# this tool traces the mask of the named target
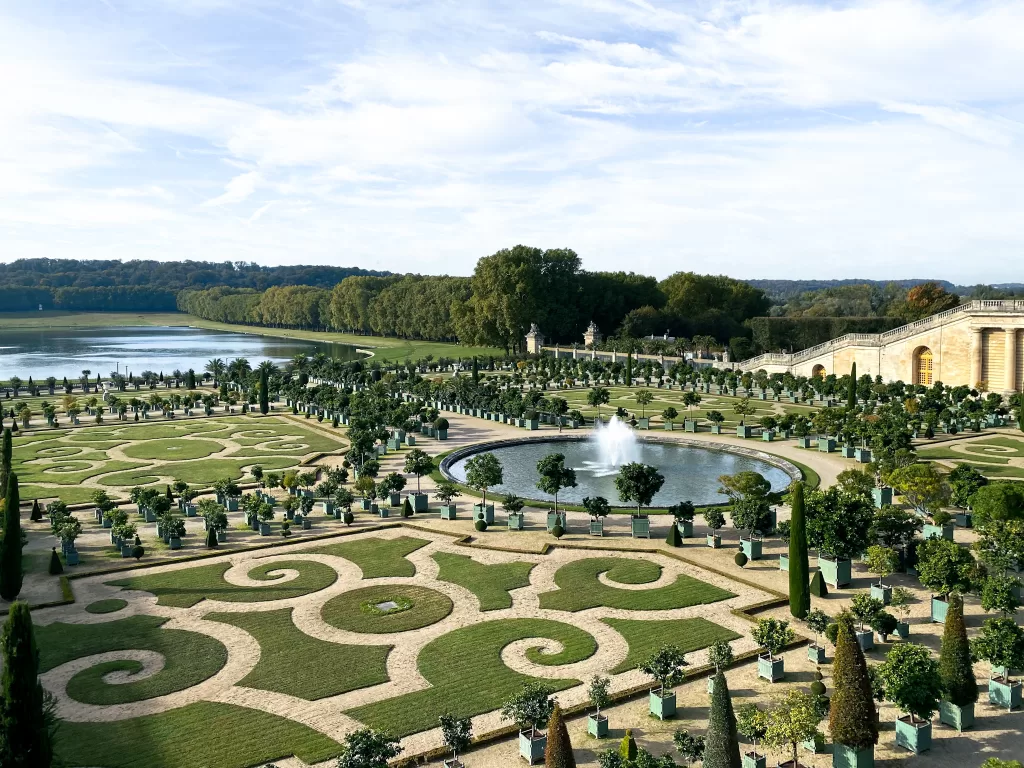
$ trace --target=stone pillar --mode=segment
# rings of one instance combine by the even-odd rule
[[[1017,350],[1016,345],[1016,328],[1010,327],[1004,329],[1005,335],[1005,351],[1004,358],[1005,374],[1004,391],[1014,391],[1016,387],[1016,369],[1017,365],[1016,354]]]
[[[982,373],[983,341],[983,328],[973,328],[972,333],[971,356],[971,378],[967,385],[973,388],[977,383],[981,381]]]

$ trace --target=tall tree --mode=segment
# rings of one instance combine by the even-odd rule
[[[850,410],[856,408],[857,404],[857,369],[856,362],[853,362],[851,366],[850,378],[848,383],[847,396],[847,406]]]
[[[22,565],[22,539],[20,523],[20,495],[17,475],[12,472],[8,478],[7,491],[5,499],[4,528],[0,542],[0,597],[9,601],[15,599],[20,592],[23,580]]]
[[[862,649],[856,639],[852,617],[848,614],[839,614],[833,666],[834,692],[832,696],[829,715],[829,729],[834,742],[855,750],[865,749],[877,743],[878,733],[870,678]]]
[[[789,593],[791,614],[795,617],[802,619],[806,617],[810,609],[809,568],[803,482],[795,482],[790,492],[792,509],[790,529],[789,554]]]
[[[12,468],[12,434],[10,428],[3,428],[2,446],[0,448],[0,499],[5,497],[8,479]]]
[[[27,603],[19,601],[12,603],[0,640],[0,651],[3,659],[2,692],[0,699],[0,764],[8,768],[50,768],[53,759],[52,736],[54,721],[53,707],[38,680],[39,656],[34,639],[31,615]]]
[[[555,703],[548,725],[547,741],[545,751],[545,768],[576,768],[576,763],[571,742],[560,706]]]
[[[944,699],[959,707],[975,703],[978,698],[978,689],[973,670],[970,648],[963,615],[963,599],[958,595],[954,595],[950,600],[945,621],[940,651],[939,669]]]
[[[706,746],[703,761],[704,768],[741,768],[741,760],[736,721],[726,678],[723,672],[718,672],[713,685],[706,738]]]
[[[267,415],[269,411],[269,377],[267,368],[260,367],[259,392],[259,409],[261,414]]]

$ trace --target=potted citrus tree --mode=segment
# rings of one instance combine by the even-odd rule
[[[464,764],[458,759],[459,753],[469,747],[472,739],[472,727],[470,718],[457,718],[447,712],[439,718],[442,740],[448,750],[452,753],[452,758],[443,760],[445,768],[463,768]]]
[[[676,695],[672,688],[684,679],[685,654],[675,645],[665,645],[651,654],[638,666],[639,670],[651,676],[658,685],[657,689],[651,689],[649,693],[649,705],[650,713],[663,720],[668,717],[673,717],[676,712]]]
[[[892,646],[879,670],[879,675],[884,685],[887,699],[894,703],[903,714],[896,719],[896,744],[917,754],[931,748],[932,715],[937,711],[942,690],[938,664],[926,647],[910,643],[902,643]]]
[[[880,545],[874,545],[867,548],[865,563],[868,570],[879,577],[878,583],[871,586],[870,593],[871,597],[877,599],[882,602],[883,606],[891,604],[892,587],[884,583],[884,579],[896,571],[899,567],[899,555],[894,549]]]
[[[519,743],[520,755],[532,765],[536,760],[543,760],[547,741],[547,734],[543,730],[551,716],[554,706],[554,702],[549,688],[538,680],[526,684],[522,689],[506,700],[501,711],[501,719],[512,721],[519,728]]]
[[[691,501],[687,500],[678,503],[669,507],[668,510],[675,520],[675,524],[682,538],[689,538],[693,536],[693,522],[695,515],[695,507]]]
[[[764,711],[760,710],[756,704],[750,703],[738,707],[736,711],[736,724],[737,732],[746,738],[751,744],[751,751],[744,750],[741,756],[742,768],[766,768],[766,756],[757,752],[757,745],[758,739],[763,739],[766,732],[766,719]]]
[[[482,502],[474,505],[474,517],[482,513],[486,522],[493,523],[494,510],[493,505],[487,505],[487,493],[489,488],[501,484],[503,480],[503,468],[499,460],[492,453],[479,453],[466,461],[466,484],[482,493]],[[509,527],[513,527],[510,520]]]
[[[610,682],[609,678],[596,675],[591,679],[587,690],[590,703],[594,708],[594,712],[588,716],[587,727],[588,733],[596,738],[606,738],[609,728],[607,716],[601,713],[602,707],[606,707],[611,701],[609,694]]]
[[[795,634],[789,626],[789,621],[768,617],[759,620],[751,632],[752,639],[767,652],[758,656],[758,676],[773,682],[783,679],[785,675],[783,658],[777,657],[787,645],[795,639]]]
[[[721,537],[718,532],[725,525],[725,516],[721,509],[716,507],[706,510],[703,514],[706,525],[712,530],[707,535],[707,546],[716,549],[721,547]]]
[[[440,513],[441,519],[451,520],[455,520],[457,515],[457,506],[453,504],[453,500],[462,495],[455,484],[447,481],[438,484],[435,489],[435,496],[441,502]]]
[[[502,501],[502,509],[506,513],[508,530],[515,530],[522,531],[525,527],[525,516],[522,511],[525,506],[525,501],[515,494],[507,494]]]
[[[1024,667],[1024,628],[1019,627],[1012,618],[1004,616],[985,620],[979,635],[970,643],[973,657],[990,662],[989,703],[1012,710],[1022,705],[1022,685],[1020,681],[1014,681],[1012,677],[1013,670]]]
[[[590,535],[603,536],[604,530],[604,518],[610,514],[610,506],[606,498],[599,496],[594,497],[585,497],[582,503],[583,507],[591,517],[590,526]]]
[[[805,622],[810,630],[814,633],[815,639],[813,643],[808,646],[808,659],[816,664],[821,664],[825,662],[826,658],[826,649],[823,643],[820,642],[821,635],[825,632],[831,622],[830,617],[819,609],[814,609],[808,612],[805,618]]]

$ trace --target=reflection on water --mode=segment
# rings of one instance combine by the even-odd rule
[[[654,499],[654,506],[667,506],[687,499],[698,505],[722,503],[726,498],[717,493],[719,476],[749,470],[757,471],[770,481],[773,491],[781,491],[789,485],[790,479],[785,472],[766,462],[736,454],[691,446],[640,441],[636,445],[636,460],[659,468],[666,479],[662,489]],[[564,453],[566,465],[576,469],[578,486],[560,491],[559,502],[580,503],[585,496],[604,496],[612,505],[621,506],[614,483],[617,472],[610,470],[599,454],[600,448],[595,442],[587,440],[537,441],[495,448],[490,450],[503,465],[504,481],[502,485],[490,488],[488,493],[499,495],[512,492],[524,497],[546,500],[554,499],[536,488],[539,477],[536,467],[539,460],[552,453]],[[449,472],[460,481],[464,481],[466,457],[453,464]]]
[[[244,356],[253,367],[266,360],[282,363],[301,353],[311,357],[319,351],[337,360],[351,360],[363,357],[353,346],[181,327],[110,327],[106,328],[66,328],[30,330],[0,330],[0,379],[7,380],[14,374],[25,380],[31,375],[34,379],[78,377],[84,369],[107,378],[111,372],[140,374],[144,370],[168,373],[176,369],[187,371],[190,367],[200,375],[210,358],[222,358],[226,362]]]

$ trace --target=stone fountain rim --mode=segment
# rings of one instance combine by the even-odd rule
[[[696,448],[724,453],[729,453],[759,460],[785,472],[794,481],[804,480],[803,472],[794,464],[780,456],[744,446],[710,443],[698,439],[678,438],[671,439],[645,435],[636,435],[638,442],[662,444]],[[549,435],[508,438],[477,443],[456,449],[444,457],[439,466],[440,473],[448,480],[460,485],[465,484],[452,475],[450,469],[453,464],[469,456],[490,451],[495,448],[542,442],[568,442],[589,440],[593,432],[575,434]],[[729,502],[700,505],[704,507],[727,506]],[[631,508],[625,506],[612,504],[613,508]],[[544,501],[525,497],[526,501]]]

